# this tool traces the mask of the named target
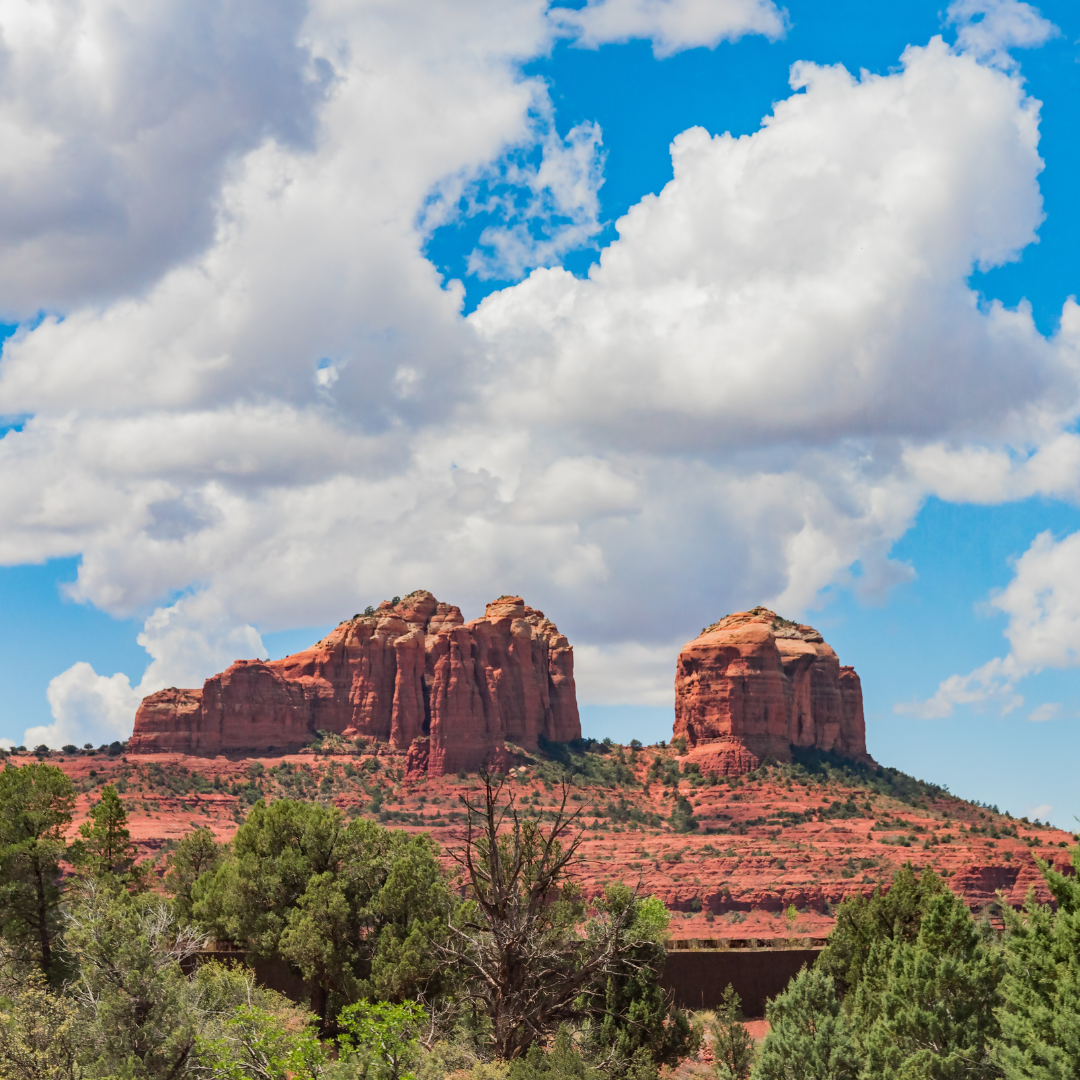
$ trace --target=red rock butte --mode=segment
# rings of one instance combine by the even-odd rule
[[[760,606],[750,611],[731,614],[706,629],[682,649],[677,661],[674,736],[686,738],[689,761],[698,763],[704,773],[739,774],[751,771],[769,756],[780,762],[792,761],[792,748],[814,748],[875,765],[866,752],[861,683],[853,668],[841,666],[836,654],[813,627],[789,621]]]
[[[353,616],[309,649],[277,661],[241,660],[206,681],[202,689],[166,689],[145,698],[139,707],[128,747],[131,753],[170,752],[201,755],[279,751],[313,742],[320,731],[381,741],[407,751],[408,774],[438,776],[502,762],[507,741],[529,750],[537,750],[539,738],[564,743],[581,737],[571,646],[551,621],[516,597],[506,595],[487,605],[485,616],[466,623],[459,609],[421,589],[393,603],[384,601],[373,613]]]

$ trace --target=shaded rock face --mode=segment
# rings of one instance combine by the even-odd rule
[[[674,737],[686,737],[690,760],[698,762],[703,771],[737,775],[754,769],[767,757],[790,762],[792,746],[832,751],[856,760],[872,762],[866,753],[861,684],[853,668],[841,666],[835,653],[814,628],[790,622],[762,607],[726,616],[683,647],[677,662]]]
[[[430,592],[417,591],[395,603],[383,602],[373,614],[353,616],[312,648],[277,661],[238,661],[197,689],[166,689],[144,699],[137,713],[129,750],[134,753],[162,751],[209,755],[226,752],[283,750],[313,741],[318,731],[375,739],[408,750],[407,768],[411,775],[439,775],[501,761],[507,740],[533,751],[540,737],[561,742],[581,738],[571,646],[551,621],[516,597],[503,597],[488,605],[484,616],[466,624],[458,607],[438,602]]]

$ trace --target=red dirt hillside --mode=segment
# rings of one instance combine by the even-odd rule
[[[580,809],[586,834],[578,874],[589,893],[598,893],[608,881],[622,879],[662,898],[673,914],[673,939],[784,939],[825,937],[836,905],[851,892],[868,893],[906,861],[940,871],[976,910],[992,902],[998,889],[1017,905],[1031,886],[1046,900],[1034,856],[1064,866],[1072,835],[967,803],[900,773],[808,750],[797,752],[792,763],[770,765],[740,777],[704,777],[692,757],[669,747],[639,749],[580,743],[578,751],[552,746],[553,758],[511,747],[506,788],[523,810],[549,820],[567,778],[570,808]],[[210,827],[220,839],[228,839],[256,798],[300,798],[326,802],[404,830],[428,830],[443,846],[454,846],[462,832],[461,794],[477,795],[482,785],[476,775],[408,778],[406,752],[387,745],[330,737],[301,753],[285,755],[190,757],[178,754],[47,756],[72,777],[80,793],[75,828],[106,781],[118,786],[142,855],[159,860],[183,834],[198,826]],[[9,758],[14,766],[35,759],[23,753]]]

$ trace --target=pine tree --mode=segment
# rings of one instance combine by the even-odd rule
[[[135,864],[136,850],[127,827],[127,813],[114,785],[106,785],[102,790],[101,800],[90,809],[88,819],[79,826],[79,838],[71,847],[72,860],[92,877],[111,877],[129,885],[139,885],[142,877]]]
[[[13,950],[16,958],[37,964],[47,978],[59,979],[58,960],[55,954],[55,941],[59,931],[59,909],[61,890],[59,862],[68,850],[63,834],[71,819],[76,796],[70,779],[58,768],[37,762],[19,768],[5,767],[0,773],[0,935]]]
[[[762,1046],[759,1062],[753,1073],[753,1080],[856,1080],[858,1068],[848,1021],[842,1010],[833,978],[816,967],[809,969],[803,968],[782,994],[768,1004],[766,1010],[770,1028]]]
[[[1040,867],[1058,905],[1057,911],[1038,903],[1031,892],[1021,913],[1006,910],[1005,960],[1007,969],[1001,985],[1001,1005],[997,1013],[1002,1033],[993,1046],[993,1060],[1001,1067],[1007,1080],[1080,1080],[1080,881],[1075,877],[1066,877],[1040,862]],[[1072,855],[1073,866],[1080,872],[1080,847]]]

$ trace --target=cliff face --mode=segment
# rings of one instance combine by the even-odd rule
[[[134,753],[162,751],[209,755],[225,752],[278,750],[311,742],[319,730],[388,742],[408,752],[408,771],[438,776],[499,761],[506,740],[534,750],[540,735],[554,742],[581,738],[571,646],[544,614],[527,607],[519,597],[503,597],[488,605],[484,616],[466,624],[458,607],[438,602],[430,592],[416,591],[395,604],[384,601],[372,615],[353,616],[312,648],[277,661],[238,661],[198,689],[165,689],[142,700],[128,749]]]
[[[791,761],[791,746],[822,749],[867,762],[861,684],[852,667],[841,667],[834,651],[812,627],[792,623],[763,608],[732,614],[719,621],[682,649],[677,662],[674,737],[686,737],[690,760],[698,762],[704,771],[732,774],[750,771],[769,755],[779,761]]]

